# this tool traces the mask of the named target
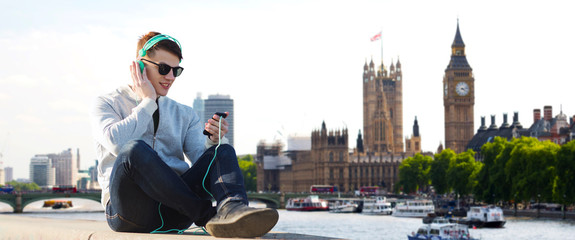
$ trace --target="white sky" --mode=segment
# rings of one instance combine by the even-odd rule
[[[325,121],[328,129],[349,128],[350,148],[354,147],[358,131],[362,128],[362,72],[364,63],[372,58],[377,65],[381,63],[380,42],[369,42],[372,36],[383,29],[383,61],[387,67],[399,57],[403,69],[404,135],[411,136],[414,117],[418,118],[424,151],[435,151],[444,138],[442,86],[444,71],[448,63],[458,17],[468,59],[475,76],[475,130],[480,126],[480,117],[495,114],[497,125],[501,125],[503,113],[509,113],[509,122],[516,110],[524,127],[532,125],[532,110],[550,104],[557,115],[562,104],[564,114],[575,115],[572,99],[575,48],[574,15],[567,1],[309,1],[2,1],[0,12],[0,45],[2,49],[0,60],[0,142],[4,165],[14,167],[15,178],[28,178],[29,160],[35,154],[60,152],[68,148],[80,148],[83,170],[93,165],[96,158],[88,116],[91,101],[97,96],[131,82],[128,65],[135,58],[137,37],[151,30],[169,34],[182,43],[184,59],[181,65],[186,69],[173,86],[168,96],[190,106],[199,91],[206,95],[218,93],[231,95],[235,105],[235,146],[238,154],[254,154],[259,140],[273,141],[289,135],[309,135]]]

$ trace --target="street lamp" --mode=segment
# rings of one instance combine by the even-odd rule
[[[513,198],[514,204],[514,216],[517,216],[517,193],[514,193],[514,200]]]
[[[563,204],[562,208],[563,214],[563,219],[566,219],[566,203],[567,201],[566,196],[567,195],[563,194]]]
[[[540,194],[536,195],[538,196],[537,200],[538,204],[537,209],[537,218],[541,217],[540,216],[540,207],[541,209],[540,200]]]

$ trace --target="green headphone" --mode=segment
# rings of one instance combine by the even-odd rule
[[[153,37],[146,42],[142,48],[143,49],[140,49],[138,53],[139,57],[142,57],[146,56],[148,50],[154,46],[154,45],[163,40],[170,40],[178,44],[178,48],[182,49],[180,43],[174,38],[168,35],[164,34],[160,34]],[[138,63],[140,67],[141,73],[143,73],[144,67],[144,63],[140,60]]]

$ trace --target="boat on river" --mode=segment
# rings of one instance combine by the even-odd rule
[[[377,197],[364,199],[363,202],[362,214],[373,215],[391,215],[393,211],[393,209],[391,203],[387,201],[388,200],[384,197],[378,196]]]
[[[44,201],[43,207],[50,207],[53,209],[64,209],[68,208],[73,207],[72,201],[66,200],[48,200]]]
[[[467,225],[454,223],[449,222],[447,219],[438,217],[434,219],[431,223],[421,226],[416,232],[412,232],[412,234],[407,236],[409,240],[476,240],[476,238],[472,238],[469,232]]]
[[[363,203],[361,200],[355,199],[349,199],[337,198],[339,199],[334,199],[329,201],[329,212],[334,213],[357,213],[361,212]]]
[[[327,211],[329,206],[328,201],[324,199],[320,199],[317,195],[312,195],[305,198],[292,198],[288,199],[288,201],[286,205],[286,210],[295,211]]]
[[[428,216],[428,214],[435,212],[435,208],[432,200],[408,200],[404,202],[398,202],[395,207],[393,211],[393,216],[400,217],[411,217],[422,218]]]
[[[471,207],[467,212],[467,217],[455,220],[460,223],[468,225],[470,227],[476,227],[480,228],[484,227],[489,228],[500,228],[504,226],[506,222],[504,217],[503,210],[499,207],[491,205],[487,206],[475,206]]]

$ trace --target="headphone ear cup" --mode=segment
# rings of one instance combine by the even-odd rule
[[[143,74],[144,68],[145,67],[143,61],[139,60],[141,61],[138,61],[141,73]]]

